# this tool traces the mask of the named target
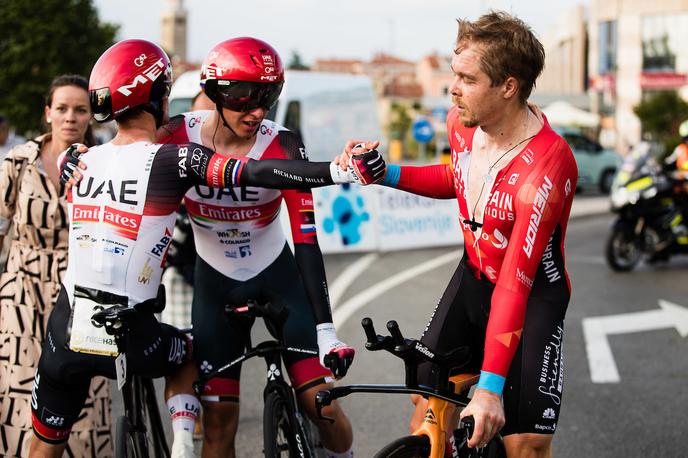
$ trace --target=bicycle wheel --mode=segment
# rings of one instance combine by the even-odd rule
[[[126,416],[120,416],[117,420],[116,424],[115,443],[115,458],[133,458],[137,456],[135,443],[134,432],[131,424]]]
[[[287,401],[275,392],[270,392],[265,400],[263,416],[264,452],[265,456],[271,458],[298,456],[309,456],[305,442],[305,438],[298,425],[293,422],[288,412]]]
[[[299,418],[307,443],[310,448],[312,458],[327,458],[320,439],[320,435],[316,425],[301,411],[298,412]]]
[[[386,446],[375,455],[374,458],[416,458],[429,457],[430,453],[430,442],[428,436],[406,436],[395,440]]]

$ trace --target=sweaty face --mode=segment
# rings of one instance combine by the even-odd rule
[[[264,108],[258,108],[245,112],[241,112],[233,111],[222,107],[224,117],[231,129],[241,138],[249,138],[255,135],[261,123],[269,111]]]
[[[474,127],[488,123],[491,119],[495,112],[499,110],[501,98],[500,93],[501,86],[493,86],[489,76],[480,69],[480,60],[482,56],[480,46],[472,43],[467,43],[459,48],[458,54],[454,54],[451,66],[454,78],[451,88],[452,100],[458,109],[460,122],[467,127]]]
[[[91,114],[88,94],[86,90],[76,86],[64,86],[54,89],[51,106],[46,108],[46,120],[50,120],[51,131],[54,139],[69,144],[78,142],[82,144],[90,120]]]

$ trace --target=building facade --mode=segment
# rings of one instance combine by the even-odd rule
[[[588,31],[590,45],[588,63],[590,71],[590,89],[592,109],[602,115],[602,141],[615,144],[622,151],[641,140],[643,136],[641,125],[633,110],[643,98],[657,91],[671,90],[677,91],[686,99],[688,95],[688,0],[655,0],[651,2],[640,0],[591,0]]]
[[[161,20],[161,45],[172,56],[173,60],[184,63],[187,59],[187,12],[184,8],[183,4],[183,0],[166,0],[164,9]]]
[[[550,28],[540,38],[545,51],[545,66],[541,75],[538,79],[533,95],[533,100],[540,105],[545,106],[556,100],[563,100],[583,109],[589,109],[589,101],[586,95],[588,75],[587,60],[587,47],[588,43],[586,29],[585,8],[581,5],[569,9],[555,20]]]

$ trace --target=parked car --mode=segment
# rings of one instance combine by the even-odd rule
[[[561,135],[567,142],[573,151],[578,167],[578,190],[588,191],[597,189],[601,192],[606,194],[610,192],[616,172],[622,162],[622,158],[615,151],[603,148],[600,144],[586,136],[579,129],[570,128],[554,127],[555,131]]]

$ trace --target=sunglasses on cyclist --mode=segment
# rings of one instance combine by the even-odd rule
[[[269,110],[277,101],[283,87],[283,83],[262,83],[242,81],[222,80],[216,80],[215,84],[206,85],[205,90],[209,98],[222,106],[232,111],[241,112],[247,112],[259,108],[263,108]]]

